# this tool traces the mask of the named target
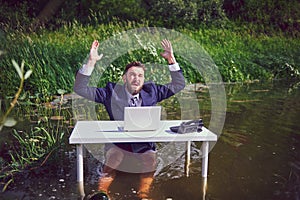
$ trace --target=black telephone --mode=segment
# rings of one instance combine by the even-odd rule
[[[201,132],[202,130],[203,124],[204,126],[202,119],[197,119],[199,120],[193,120],[185,122],[183,122],[179,125],[181,126],[176,126],[170,127],[170,129],[173,133],[174,132],[181,134],[189,133],[194,132]]]

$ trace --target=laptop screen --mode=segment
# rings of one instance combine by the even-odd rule
[[[142,107],[125,107],[124,114],[124,131],[142,131],[157,130],[159,127],[161,116],[161,106],[144,106]]]

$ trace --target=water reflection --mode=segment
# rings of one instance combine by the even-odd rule
[[[203,177],[205,178],[202,178],[202,200],[205,200],[206,199],[207,185],[207,177]]]
[[[236,84],[226,85],[227,101],[227,111],[225,125],[223,132],[210,154],[209,161],[208,179],[203,180],[201,176],[201,143],[192,143],[191,154],[191,160],[188,177],[185,176],[185,163],[184,154],[167,167],[158,167],[152,193],[155,200],[174,199],[189,199],[193,200],[204,199],[252,199],[299,199],[300,189],[300,164],[299,160],[300,154],[300,127],[299,123],[300,115],[300,84],[296,82],[275,81],[266,83]],[[59,159],[54,159],[39,169],[26,171],[22,174],[15,177],[15,181],[11,184],[6,192],[0,194],[0,199],[78,199],[78,192],[76,182],[76,169],[75,146],[69,146],[66,139],[66,146],[57,154]],[[85,193],[92,193],[97,184],[100,160],[87,152],[85,166]],[[126,174],[120,174],[120,181],[112,187],[113,192],[116,199],[130,199],[134,194],[135,188],[134,176]],[[208,93],[205,88],[195,93],[199,100],[200,114],[204,121],[205,127],[209,125],[211,107]],[[178,144],[177,149],[185,151],[185,144]],[[1,145],[1,158],[6,153]],[[5,138],[9,141],[9,132],[7,128]],[[21,126],[15,128],[22,130]]]

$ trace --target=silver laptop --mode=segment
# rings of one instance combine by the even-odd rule
[[[157,130],[159,127],[161,116],[161,106],[143,106],[141,107],[125,107],[124,114],[124,131],[150,131]]]

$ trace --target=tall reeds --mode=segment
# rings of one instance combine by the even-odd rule
[[[0,78],[1,87],[0,92],[1,97],[13,95],[12,89],[16,84],[16,75],[11,67],[10,62],[13,57],[19,62],[26,59],[26,65],[34,72],[29,80],[24,86],[25,89],[30,91],[31,95],[35,95],[39,101],[51,101],[51,96],[56,94],[60,88],[68,92],[72,92],[75,72],[79,69],[87,55],[91,42],[95,39],[103,41],[123,31],[148,26],[146,22],[142,24],[137,24],[133,22],[120,22],[116,21],[105,25],[101,24],[96,26],[82,25],[75,21],[73,23],[67,24],[58,30],[54,31],[41,30],[37,32],[24,33],[19,31],[7,33],[2,42],[5,54],[1,55],[0,64],[2,71]],[[208,27],[196,30],[180,29],[179,31],[195,39],[208,53],[212,57],[219,69],[224,81],[229,82],[258,80],[266,80],[276,78],[290,78],[299,77],[299,61],[300,43],[299,38],[288,38],[280,36],[254,35],[245,28],[226,28],[222,29],[218,28]],[[114,63],[118,65],[124,64],[119,61],[126,61],[132,59],[133,53],[135,58],[139,58],[143,55],[143,60],[148,61],[155,61],[159,60],[159,55],[151,54],[151,49],[148,47],[137,52],[130,52]],[[179,58],[179,60],[185,67],[184,71],[186,77],[189,82],[199,82],[199,78],[200,74],[195,75],[195,72],[184,59]],[[115,70],[121,70],[122,66],[115,66]],[[160,52],[159,48],[154,51]]]

